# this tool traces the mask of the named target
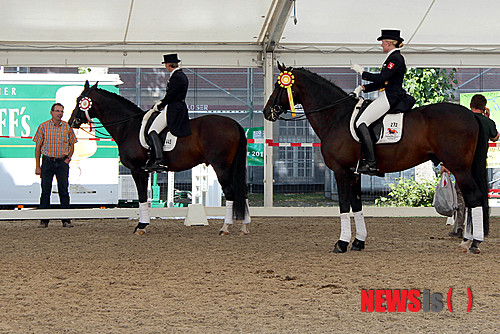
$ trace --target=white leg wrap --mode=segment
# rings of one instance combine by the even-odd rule
[[[144,203],[139,203],[139,222],[142,223],[149,224],[150,222],[149,206],[148,202],[142,202]]]
[[[472,222],[469,216],[469,209],[467,208],[466,207],[464,223],[465,221],[464,238],[470,240],[474,239],[473,238],[472,233]]]
[[[481,207],[474,207],[476,208],[472,208],[472,215],[473,235],[473,239],[480,241],[484,240],[483,219],[483,208]]]
[[[342,213],[341,215],[340,213],[341,227],[341,232],[340,237],[339,239],[346,242],[350,242],[351,238],[351,226],[349,213]]]
[[[233,201],[226,201],[225,216],[224,220],[224,224],[233,224]]]
[[[221,229],[220,228],[220,232],[222,232],[229,233],[229,226],[233,224],[230,224],[224,223]]]
[[[246,201],[246,207],[244,221],[243,219],[242,224],[249,224],[251,222],[251,218],[249,214],[249,203],[247,198]]]
[[[365,241],[367,236],[367,232],[363,213],[364,212],[360,211],[354,213],[354,218],[356,230],[356,238],[361,241]]]

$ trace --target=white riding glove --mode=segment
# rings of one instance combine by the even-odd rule
[[[351,67],[351,69],[360,74],[362,74],[364,72],[364,68],[361,65],[357,64],[352,64]]]
[[[363,91],[363,87],[364,86],[360,85],[358,86],[357,86],[353,92],[353,93],[357,99],[358,98],[359,98],[360,93]]]
[[[159,105],[162,103],[161,99],[159,102],[158,100],[152,108],[154,111],[159,111],[162,109],[159,109]]]

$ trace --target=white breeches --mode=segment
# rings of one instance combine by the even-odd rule
[[[379,92],[379,97],[369,105],[359,118],[356,123],[356,127],[359,127],[363,122],[367,125],[365,126],[369,126],[381,117],[390,110],[390,105],[387,98],[385,91]]]
[[[167,111],[165,107],[165,110],[161,112],[160,113],[153,122],[148,132],[149,133],[153,132],[151,131],[155,131],[159,134],[162,130],[166,128],[167,124]]]

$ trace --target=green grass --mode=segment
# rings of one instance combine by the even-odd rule
[[[324,196],[324,192],[317,193],[273,193],[273,205],[277,207],[310,207],[331,206],[336,205],[336,202]],[[249,194],[249,202],[250,206],[264,206],[264,194]]]

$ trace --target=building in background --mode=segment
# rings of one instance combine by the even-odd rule
[[[234,118],[246,129],[258,129],[263,126],[264,120],[261,111],[265,102],[262,70],[251,68],[219,69],[205,68],[183,69],[189,78],[190,85],[186,101],[192,118],[211,113],[217,113]],[[331,172],[324,164],[319,147],[274,147],[274,192],[304,192],[323,191],[327,194],[336,195],[334,179]],[[145,110],[150,108],[156,101],[164,96],[168,73],[162,68],[108,68],[108,74],[118,74],[123,82],[118,93],[135,103]],[[500,91],[500,69],[463,68],[458,69],[455,78],[459,81],[454,94],[459,104],[460,93]],[[318,143],[319,141],[307,121],[291,122],[278,121],[274,125],[275,142],[284,143]],[[359,75],[346,68],[313,68],[311,70],[332,81],[347,92],[352,91],[360,82]],[[389,174],[384,178],[366,176],[363,182],[363,192],[372,199],[389,192],[389,184],[399,177],[412,177],[413,170]],[[4,67],[4,73],[78,73],[78,68],[30,68]],[[248,168],[248,178],[252,192],[263,192],[263,166],[253,165]],[[190,190],[191,171],[176,173],[176,188]],[[160,185],[167,183],[166,176],[162,175],[157,179]],[[121,165],[119,174],[127,174],[127,169]]]

